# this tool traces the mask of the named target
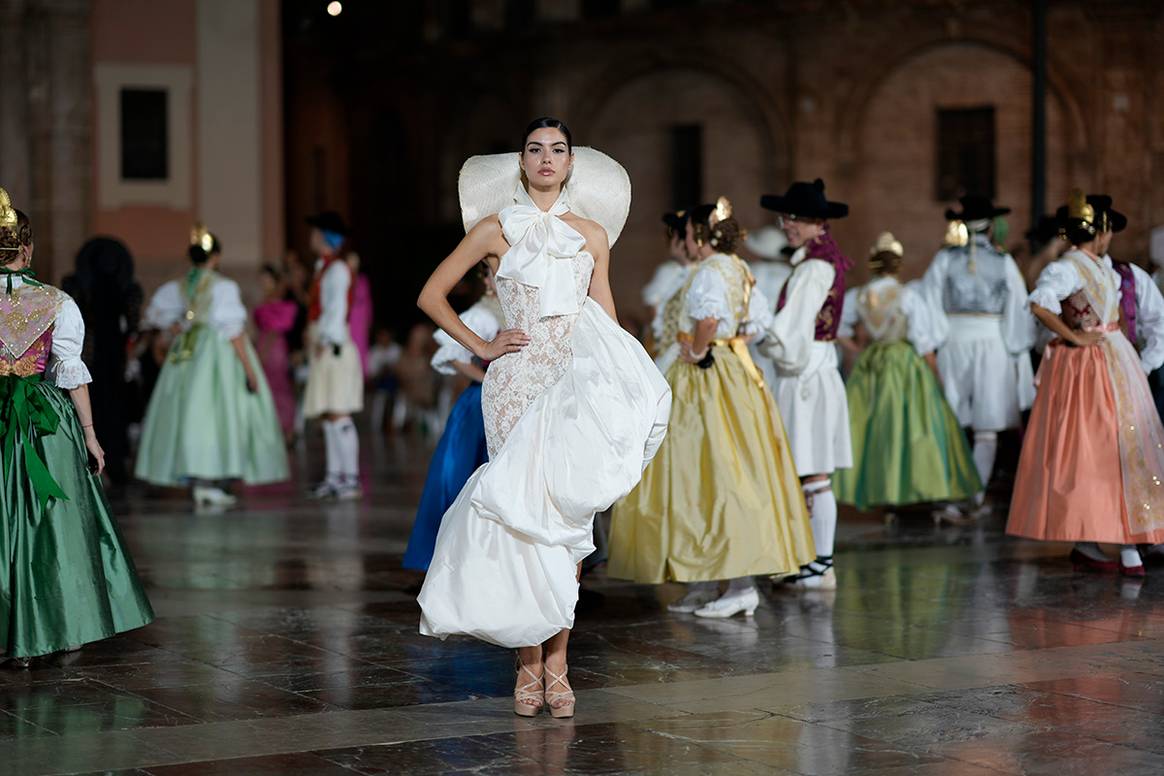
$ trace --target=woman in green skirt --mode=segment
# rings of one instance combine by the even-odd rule
[[[923,297],[897,279],[903,256],[903,246],[889,233],[883,233],[872,250],[869,264],[874,279],[854,293],[856,304],[846,304],[840,340],[845,347],[861,351],[846,386],[849,407],[854,465],[834,475],[834,488],[838,501],[864,508],[968,500],[982,488],[967,440],[943,393],[936,370],[934,333]],[[853,340],[853,330],[858,323],[871,343],[860,350]]]
[[[0,188],[0,489],[0,550],[7,565],[0,579],[0,652],[18,667],[27,667],[33,657],[79,649],[82,645],[149,624],[154,615],[115,523],[98,476],[104,466],[104,455],[94,432],[88,389],[90,374],[80,358],[85,326],[78,307],[66,293],[34,280],[30,268],[33,252],[33,232],[27,215],[13,208],[7,192]]]
[[[250,485],[280,482],[289,478],[285,443],[271,393],[245,329],[248,313],[242,302],[238,284],[216,272],[222,252],[218,239],[199,224],[192,232],[189,256],[192,266],[185,278],[164,284],[153,297],[145,315],[146,325],[176,335],[146,410],[135,473],[138,478],[159,486],[191,486],[196,505],[228,508],[236,499],[218,486],[223,482],[238,480]]]

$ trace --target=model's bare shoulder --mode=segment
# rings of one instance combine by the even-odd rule
[[[508,250],[509,246],[505,239],[502,227],[498,216],[494,215],[482,220],[471,229],[466,236],[466,241],[472,245],[484,256],[500,257]]]
[[[585,238],[587,251],[596,256],[608,254],[609,249],[609,243],[607,234],[604,228],[595,221],[572,215],[568,223]]]

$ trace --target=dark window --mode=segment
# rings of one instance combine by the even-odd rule
[[[993,107],[937,109],[937,152],[936,200],[949,201],[966,194],[978,194],[993,198],[995,194],[996,172],[995,112]]]
[[[582,5],[582,17],[585,19],[595,19],[615,16],[619,14],[621,5],[620,0],[583,0]]]
[[[125,180],[168,180],[168,93],[163,89],[122,89],[120,93],[121,137],[121,177]]]
[[[702,172],[703,160],[702,127],[698,125],[679,125],[671,127],[671,136],[672,208],[684,208],[700,203],[702,196]]]

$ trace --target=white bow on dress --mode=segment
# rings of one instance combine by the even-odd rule
[[[543,211],[536,206],[523,186],[519,185],[515,194],[515,204],[500,211],[499,218],[505,238],[511,247],[501,259],[497,277],[510,279],[540,289],[540,317],[576,314],[580,309],[575,274],[571,260],[585,248],[585,238],[561,219],[562,215],[570,210],[565,189],[548,211]]]

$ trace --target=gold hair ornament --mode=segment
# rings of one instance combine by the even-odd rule
[[[967,245],[969,241],[969,231],[965,223],[959,220],[948,221],[946,233],[944,239],[944,244],[949,247],[962,247]]]
[[[1096,235],[1096,220],[1094,207],[1086,201],[1086,196],[1080,188],[1074,188],[1070,195],[1068,205],[1068,218],[1080,222],[1084,231],[1091,235]]]
[[[731,217],[733,213],[733,206],[726,196],[720,196],[717,200],[715,209],[710,220],[712,226],[719,222]]]
[[[902,243],[896,239],[892,233],[887,231],[880,234],[870,252],[870,256],[874,256],[879,253],[886,252],[892,253],[902,258],[904,254],[904,249]]]
[[[724,196],[720,196],[717,200],[716,205],[714,210],[709,218],[709,225],[713,230],[713,237],[707,242],[714,247],[718,247],[719,242],[723,235],[722,230],[714,228],[717,224],[733,216],[733,208],[729,199]]]
[[[190,244],[199,246],[205,252],[209,255],[213,249],[214,243],[214,238],[203,223],[199,222],[192,227],[190,234]]]
[[[10,196],[5,189],[0,188],[0,228],[5,228],[15,230],[18,225],[18,216],[16,210],[12,207]],[[4,246],[0,245],[0,251],[9,252],[16,252],[20,250],[22,246]]]

